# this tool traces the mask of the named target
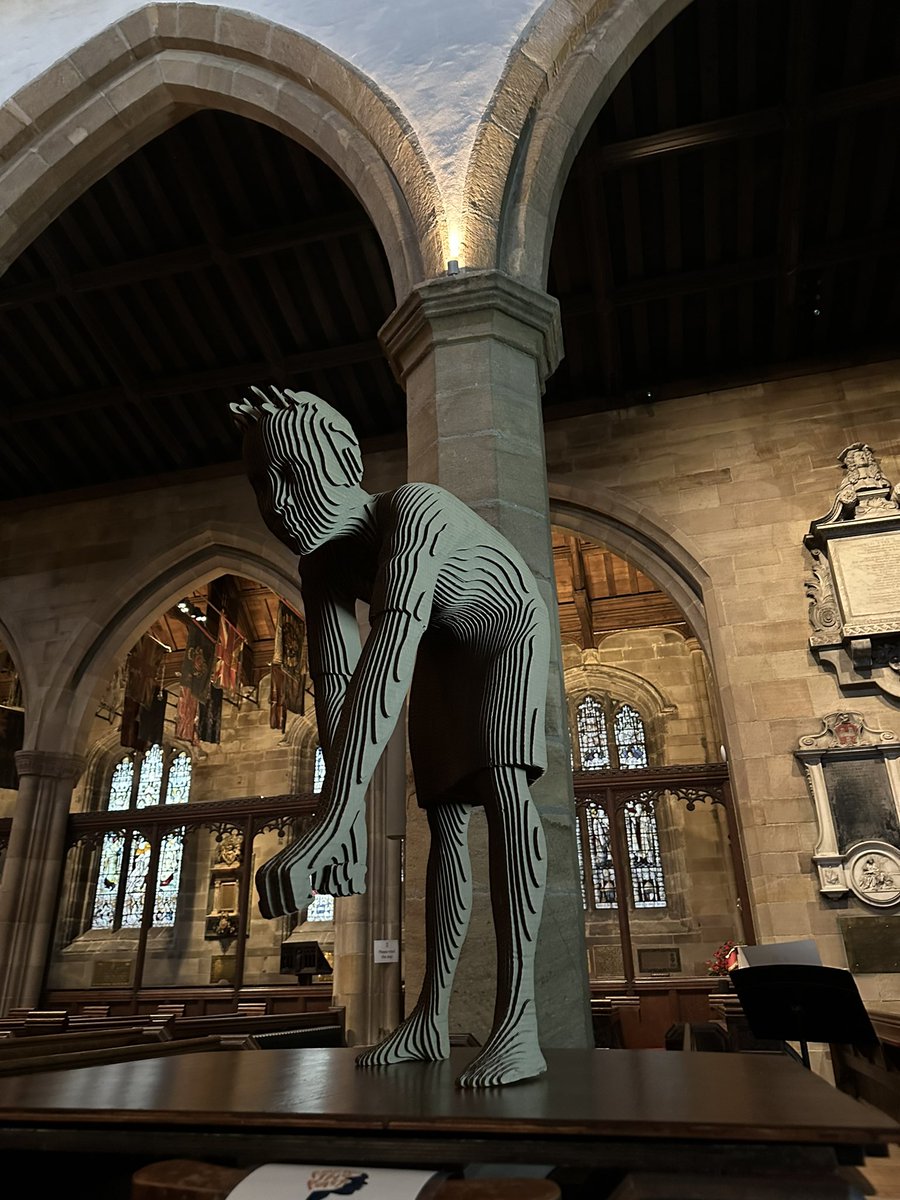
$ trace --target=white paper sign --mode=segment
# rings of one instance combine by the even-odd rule
[[[376,939],[373,944],[374,946],[374,962],[379,963],[390,963],[399,961],[399,941],[396,939]]]
[[[416,1200],[427,1182],[435,1178],[437,1172],[353,1166],[345,1167],[328,1165],[268,1164],[254,1169],[228,1195],[228,1200],[329,1200],[333,1197],[357,1195],[363,1200]]]

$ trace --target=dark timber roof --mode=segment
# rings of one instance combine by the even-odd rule
[[[632,65],[586,137],[564,188],[552,251],[548,287],[561,301],[566,358],[546,389],[546,418],[629,406],[719,386],[899,355],[900,299],[900,3],[882,0],[694,0]],[[227,406],[252,384],[274,382],[318,392],[347,414],[366,444],[404,438],[405,403],[376,339],[395,302],[386,260],[371,223],[348,188],[313,154],[278,133],[235,116],[209,111],[192,115],[138,151],[82,195],[25,251],[0,282],[0,500],[21,503],[72,489],[113,489],[196,474],[238,470],[239,446]]]

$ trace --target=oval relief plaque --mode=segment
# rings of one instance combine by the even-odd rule
[[[846,857],[846,877],[851,889],[858,898],[868,904],[879,906],[892,905],[900,901],[900,853],[891,845],[876,840],[858,844]]]

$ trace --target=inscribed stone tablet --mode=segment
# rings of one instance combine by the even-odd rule
[[[829,558],[845,624],[851,625],[874,621],[894,623],[900,612],[900,531],[832,538],[829,544]]]
[[[848,918],[838,916],[837,921],[844,944],[849,971],[857,973],[900,973],[900,924],[896,917]]]
[[[884,761],[880,758],[847,756],[839,758],[826,756],[823,760],[823,771],[836,829],[839,850],[843,853],[858,842],[866,840],[881,840],[900,847],[900,829]]]

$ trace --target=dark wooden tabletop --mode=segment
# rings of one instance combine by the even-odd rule
[[[332,1132],[528,1136],[546,1139],[586,1136],[596,1139],[649,1138],[692,1141],[793,1143],[868,1146],[900,1142],[900,1125],[877,1110],[862,1105],[785,1056],[641,1050],[549,1051],[547,1075],[524,1084],[484,1091],[458,1090],[453,1079],[475,1051],[456,1048],[448,1062],[362,1070],[355,1066],[355,1049],[293,1049],[224,1051],[0,1078],[0,1124],[7,1129],[64,1126],[89,1131],[152,1128],[180,1130],[214,1128],[220,1132],[260,1129],[295,1133]]]

